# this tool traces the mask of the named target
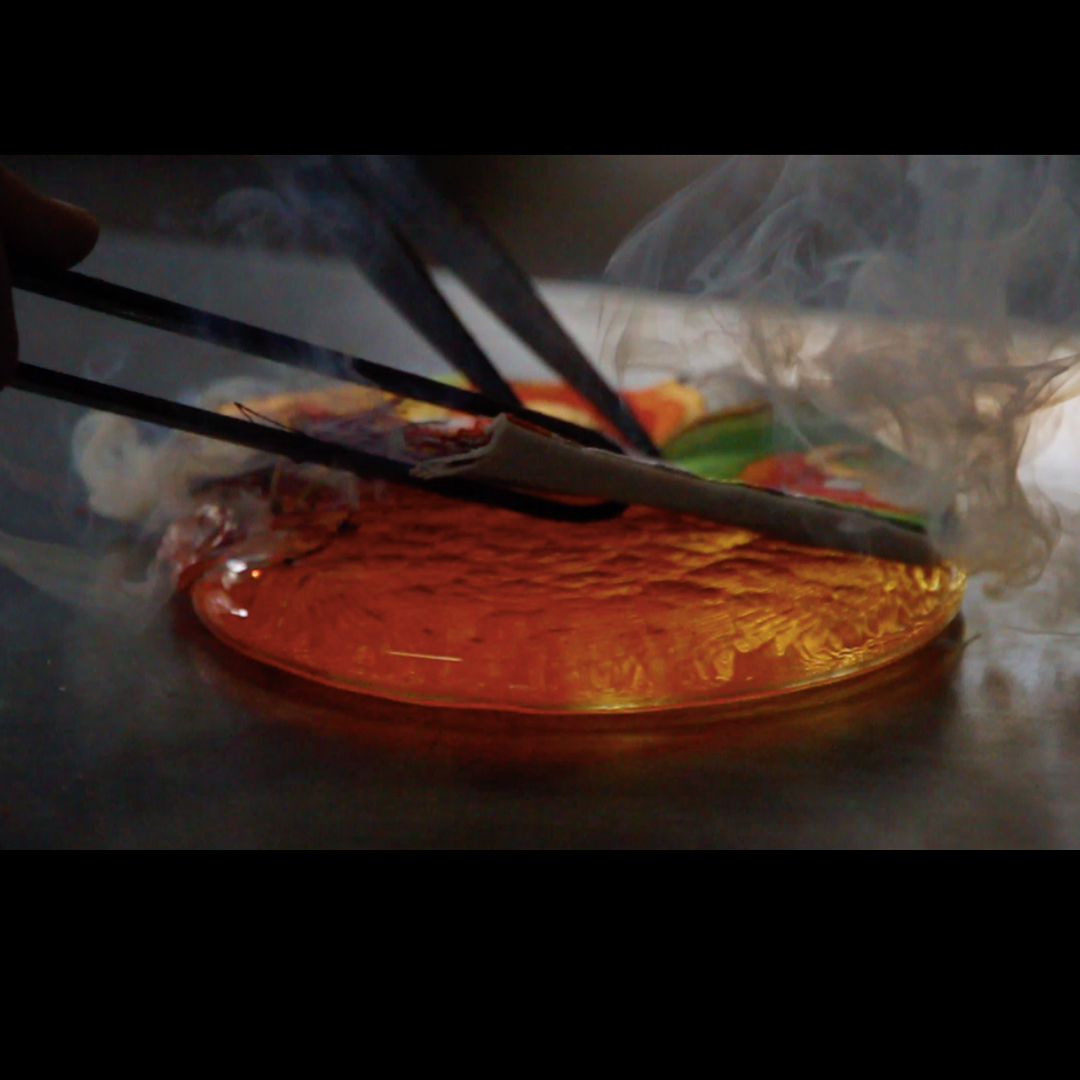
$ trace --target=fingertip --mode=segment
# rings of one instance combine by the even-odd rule
[[[96,245],[100,232],[99,224],[92,214],[81,208],[37,192],[9,170],[0,165],[0,231],[7,243],[8,253],[12,265],[44,266],[54,269],[65,269],[75,265],[87,257]]]
[[[100,226],[97,220],[88,210],[60,200],[50,199],[57,209],[58,219],[64,222],[62,239],[58,238],[56,254],[63,268],[69,268],[84,260],[94,249],[100,236]]]

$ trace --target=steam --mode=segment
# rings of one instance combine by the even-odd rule
[[[1051,433],[1060,408],[1080,384],[1080,163],[1068,157],[821,157],[739,157],[669,201],[629,237],[610,262],[606,280],[621,289],[604,305],[598,342],[600,353],[627,381],[644,372],[682,374],[701,388],[714,409],[767,398],[788,427],[796,426],[804,402],[881,442],[917,466],[894,477],[893,502],[923,508],[939,546],[998,587],[1036,582],[1064,530],[1080,525],[1019,475]],[[252,472],[269,463],[257,453],[180,434],[162,435],[125,419],[93,414],[79,422],[72,444],[74,466],[93,514],[126,528],[130,551],[94,552],[0,534],[0,563],[66,601],[139,624],[167,600],[175,584],[175,565],[161,553],[170,528],[185,520],[216,535],[231,528],[248,537],[267,527],[260,500],[224,507],[225,519],[205,514],[207,484]],[[354,204],[328,183],[323,157],[267,159],[275,190],[236,191],[216,207],[210,229],[252,247],[350,252],[362,249],[369,224],[358,220]],[[282,370],[273,380],[222,380],[191,399],[206,409],[329,385],[325,378]],[[106,354],[90,360],[97,378],[113,374]]]
[[[133,568],[129,552],[117,551],[100,556],[69,545],[34,541],[0,532],[0,564],[53,598],[139,630],[144,629],[175,591],[175,577],[171,567],[156,559],[144,568]]]
[[[737,158],[671,200],[633,233],[612,258],[606,278],[621,287],[693,295],[680,324],[659,337],[629,302],[610,322],[605,348],[624,373],[640,365],[679,371],[700,384],[717,407],[748,396],[767,397],[785,419],[804,400],[897,451],[916,466],[903,499],[926,510],[940,544],[974,571],[992,571],[997,584],[1021,585],[1037,579],[1060,535],[1060,514],[1040,492],[1020,485],[1017,470],[1034,448],[1028,440],[1033,424],[1075,393],[1080,321],[1080,167],[1072,159],[1043,156],[835,157]]]
[[[76,471],[86,486],[90,510],[103,517],[137,526],[149,536],[192,510],[193,492],[213,481],[249,472],[274,459],[255,451],[183,433],[171,433],[162,440],[153,431],[124,417],[90,412],[76,427],[71,444]],[[286,388],[298,389],[327,384],[322,379],[284,372],[281,380],[246,378],[220,380],[194,398],[198,407],[211,410],[277,393]]]
[[[229,193],[217,201],[207,223],[209,234],[249,247],[274,248],[293,250],[301,247],[304,239],[304,219],[290,207],[282,197],[274,192],[259,188],[242,188]]]
[[[179,565],[170,546],[170,528],[184,521],[183,534],[236,535],[246,540],[253,535],[268,535],[269,513],[264,501],[239,489],[223,499],[203,493],[217,481],[251,473],[278,461],[267,454],[175,431],[163,436],[159,429],[110,414],[89,412],[77,423],[71,441],[73,466],[86,492],[87,508],[96,516],[127,528],[122,541],[101,552],[68,544],[37,541],[0,531],[0,564],[56,599],[140,632],[175,593]],[[284,371],[280,378],[237,378],[220,380],[191,398],[193,405],[212,410],[282,392],[321,389],[334,384],[318,375]],[[322,483],[334,482],[347,500],[356,498],[354,478],[335,475],[329,482],[321,470],[316,470]],[[13,476],[32,495],[26,478]],[[305,472],[304,466],[284,466],[296,472]]]

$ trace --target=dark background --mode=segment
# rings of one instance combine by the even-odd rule
[[[639,221],[676,192],[726,159],[715,155],[422,155],[425,170],[448,195],[478,211],[528,271],[538,276],[586,280],[598,278],[618,244]],[[95,213],[107,229],[216,239],[211,213],[218,199],[239,188],[266,185],[265,172],[254,155],[0,155],[0,160],[52,196],[83,205]]]

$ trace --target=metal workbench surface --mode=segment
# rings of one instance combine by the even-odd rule
[[[495,715],[482,724],[473,716],[393,704],[318,688],[233,655],[210,638],[179,599],[142,630],[74,609],[0,569],[0,847],[324,847],[455,846],[918,847],[971,846],[1073,847],[1080,839],[1080,654],[1066,624],[1048,623],[1045,608],[1064,577],[1005,602],[989,603],[976,585],[965,604],[966,619],[935,645],[876,675],[740,711],[700,711],[671,726],[643,716],[616,731],[584,718],[580,724]],[[429,370],[435,362],[423,345],[342,265],[105,236],[87,271],[388,362]],[[136,389],[183,394],[221,374],[266,371],[262,364],[46,302],[18,299],[27,361],[115,380]],[[9,467],[0,481],[0,529],[47,540],[78,540],[80,492],[71,478],[43,494],[28,494],[19,468],[64,479],[74,409],[8,392],[0,397],[0,453]]]

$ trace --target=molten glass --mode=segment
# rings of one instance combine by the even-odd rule
[[[332,499],[277,486],[273,527],[262,547],[200,568],[190,591],[200,619],[223,641],[249,656],[321,682],[404,701],[531,711],[652,710],[775,694],[866,671],[911,652],[936,636],[958,613],[965,574],[948,563],[929,569],[781,543],[747,531],[657,510],[632,506],[621,519],[587,524],[552,523],[398,487],[345,513]]]

